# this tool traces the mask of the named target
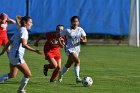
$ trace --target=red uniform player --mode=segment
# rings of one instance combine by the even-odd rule
[[[47,76],[48,69],[55,69],[50,80],[50,82],[54,82],[56,79],[59,73],[61,66],[61,59],[60,48],[63,47],[64,43],[64,38],[62,37],[59,38],[59,35],[60,31],[61,31],[65,28],[61,25],[58,25],[56,28],[56,32],[50,32],[46,33],[46,36],[45,36],[47,40],[44,46],[44,49],[45,59],[48,60],[49,64],[45,64],[44,67],[44,75]],[[40,39],[38,39],[35,44],[36,45],[38,45],[38,43]]]
[[[0,15],[0,46],[5,46],[8,42],[9,40],[8,39],[7,32],[8,28],[8,24],[14,24],[17,22],[9,18],[7,14],[3,13],[1,14]],[[8,53],[10,48],[10,46],[7,50]]]

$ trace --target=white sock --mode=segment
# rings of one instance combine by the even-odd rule
[[[9,78],[8,74],[5,74],[0,77],[0,82],[4,81],[8,79],[9,79]]]
[[[74,66],[74,70],[76,78],[79,78],[80,66]]]
[[[18,90],[23,91],[24,91],[25,88],[29,80],[29,78],[27,78],[23,77],[22,79]]]
[[[68,71],[69,68],[67,68],[64,66],[61,72],[61,75],[65,75],[63,74]]]

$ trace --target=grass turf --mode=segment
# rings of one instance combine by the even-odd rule
[[[51,75],[52,71],[51,69],[49,72],[49,76],[47,77],[43,76],[43,64],[48,63],[44,58],[44,57],[29,51],[26,51],[25,58],[31,70],[33,75],[29,82],[28,86],[26,87],[27,93],[140,93],[140,48],[131,47],[123,46],[82,46],[80,55],[81,63],[81,77],[88,76],[92,77],[94,80],[94,84],[90,87],[83,87],[82,84],[76,84],[75,82],[75,78],[73,68],[72,66],[70,69],[65,75],[62,83],[49,83],[49,79]],[[16,93],[17,90],[20,83],[20,80],[23,75],[19,72],[16,78],[8,80],[5,84],[0,84],[0,93]],[[1,75],[8,72],[9,70],[7,57],[5,52],[5,55],[1,56],[0,59],[0,75]],[[62,66],[66,63],[67,57],[64,52],[64,50],[61,50],[62,58]],[[42,49],[44,48],[40,47],[38,48]]]

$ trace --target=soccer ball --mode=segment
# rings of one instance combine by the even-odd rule
[[[88,87],[92,85],[93,83],[93,79],[90,77],[84,77],[82,81],[83,86]]]

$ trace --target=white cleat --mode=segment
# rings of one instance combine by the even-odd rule
[[[59,74],[58,81],[61,82],[62,82],[62,78],[61,71]]]
[[[18,92],[16,93],[27,93],[26,90],[18,90]]]
[[[79,77],[80,78],[76,78],[76,83],[81,83],[82,81],[83,80]]]

